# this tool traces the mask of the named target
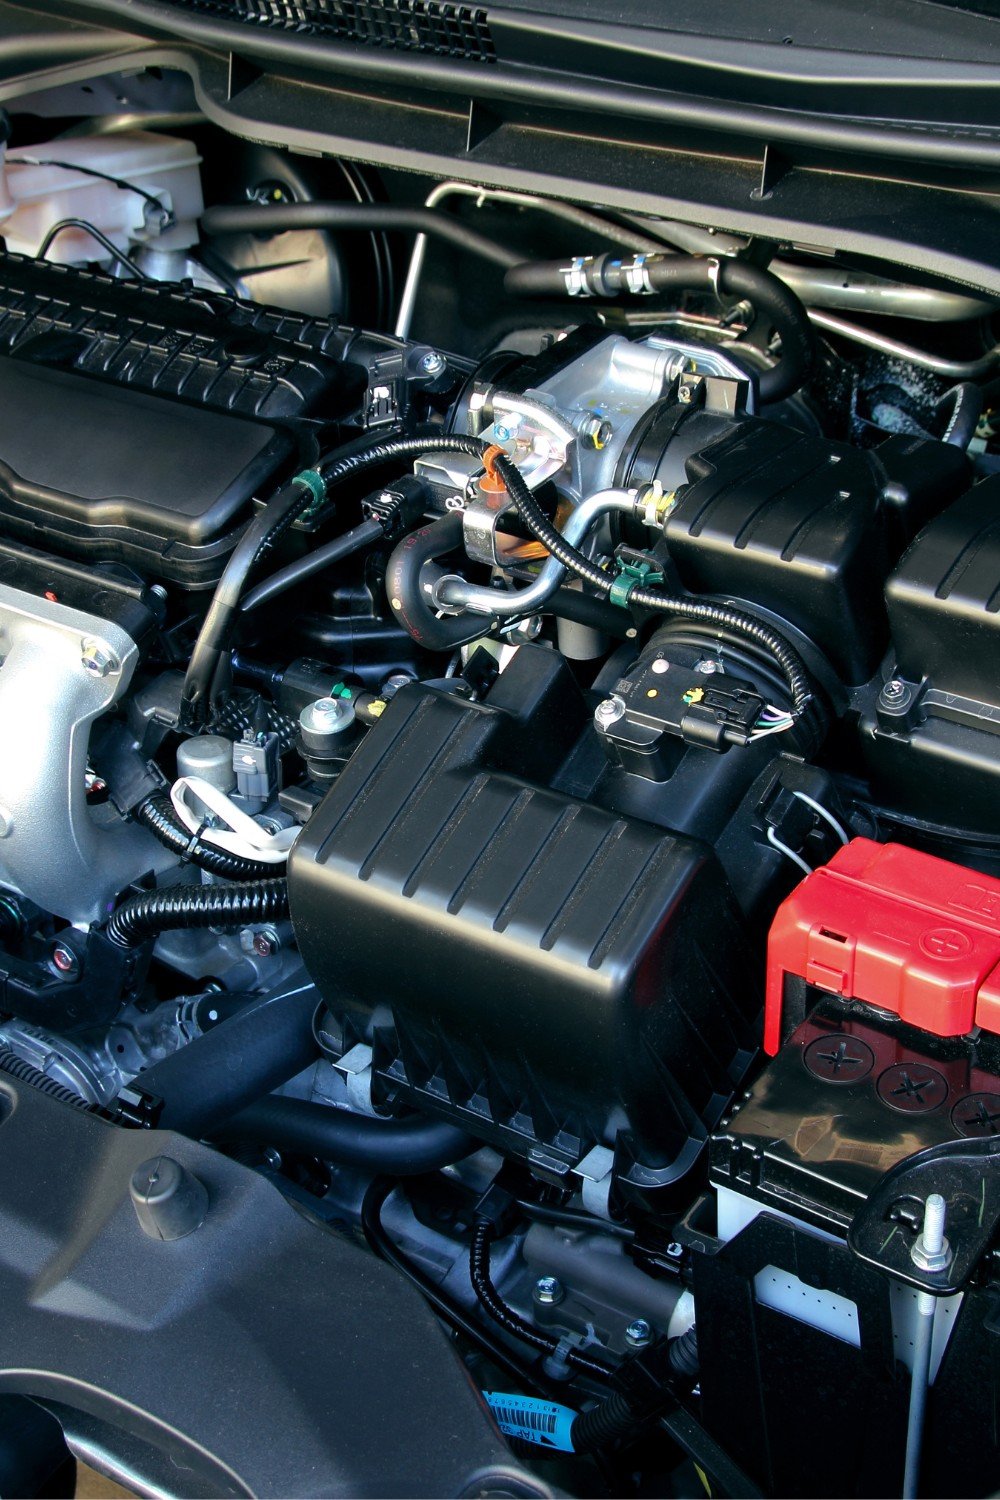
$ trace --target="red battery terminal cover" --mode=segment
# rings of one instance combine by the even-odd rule
[[[831,861],[805,878],[779,908],[769,935],[764,1047],[770,1055],[779,1051],[785,1028],[782,1015],[787,976],[796,976],[823,991],[873,1005],[924,1031],[946,1037],[966,1035],[976,1027],[1000,1034],[1000,881],[898,844],[882,845],[859,837],[840,850]]]

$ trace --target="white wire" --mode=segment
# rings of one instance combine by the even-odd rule
[[[171,787],[171,800],[174,808],[187,830],[209,843],[230,853],[268,863],[278,864],[285,861],[290,846],[300,831],[297,826],[270,833],[240,808],[224,793],[199,776],[180,777]],[[206,806],[226,827],[205,826],[204,810]],[[199,806],[192,806],[187,800],[189,795],[197,799]]]
[[[830,826],[844,845],[850,843],[850,837],[838,820],[824,807],[820,803],[804,792],[796,790],[792,795],[807,805]]]
[[[807,875],[811,875],[814,871],[802,857],[777,838],[773,828],[769,826],[767,834],[768,842],[776,849],[783,854],[802,870]]]

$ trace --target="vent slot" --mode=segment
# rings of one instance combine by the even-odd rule
[[[452,58],[469,62],[492,63],[497,60],[484,8],[454,3],[449,0],[165,0],[172,7],[215,18],[330,38],[337,41]]]

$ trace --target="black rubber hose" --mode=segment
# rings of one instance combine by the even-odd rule
[[[547,1355],[554,1353],[561,1343],[560,1339],[543,1331],[522,1317],[504,1302],[492,1281],[490,1273],[490,1246],[494,1227],[486,1220],[481,1220],[474,1226],[470,1249],[470,1277],[474,1291],[484,1309],[501,1328]],[[565,1361],[582,1372],[602,1380],[609,1380],[611,1372],[606,1366],[582,1353],[577,1349],[568,1346],[565,1351]]]
[[[967,450],[976,433],[983,408],[984,400],[982,388],[973,382],[964,382],[955,386],[945,394],[937,404],[938,411],[948,413],[946,425],[941,437],[942,442]]]
[[[427,601],[421,575],[426,564],[460,547],[462,542],[463,525],[461,512],[451,512],[406,536],[396,547],[388,560],[385,586],[391,609],[395,617],[419,645],[430,651],[451,651],[487,633],[496,622],[485,616],[467,614],[437,616]]]
[[[291,1149],[345,1166],[351,1166],[396,1177],[413,1176],[435,1171],[464,1158],[477,1148],[467,1133],[450,1123],[416,1116],[393,1121],[360,1115],[328,1105],[291,1097],[273,1096],[259,1101],[230,1118],[219,1133],[230,1139],[251,1139]]]
[[[183,685],[181,707],[181,726],[198,724],[207,718],[215,678],[221,662],[226,657],[240,601],[248,578],[261,559],[290,526],[316,501],[316,494],[305,480],[296,477],[281,489],[249,524],[227,562],[198,635]]]
[[[311,1023],[321,1002],[317,990],[300,976],[248,1002],[242,1008],[171,1055],[148,1068],[141,1078],[143,1090],[163,1101],[157,1125],[201,1140],[244,1109],[308,1067],[318,1053]]]
[[[504,1344],[468,1316],[464,1309],[456,1303],[417,1265],[411,1261],[389,1236],[382,1222],[382,1208],[397,1184],[390,1178],[374,1178],[363,1199],[361,1215],[362,1228],[369,1246],[377,1257],[391,1264],[413,1284],[437,1313],[452,1329],[530,1393],[551,1399],[551,1391],[520,1364]]]
[[[240,609],[241,613],[249,612],[303,582],[317,573],[379,541],[383,535],[383,528],[377,520],[371,519],[364,521],[351,530],[303,556],[264,580],[251,590],[243,600]]]
[[[596,598],[577,589],[561,587],[541,607],[541,613],[549,613],[559,618],[585,626],[617,639],[627,639],[629,630],[634,631],[634,625],[628,613],[602,599]]]
[[[531,263],[515,267],[505,275],[505,289],[513,295],[546,297],[580,291],[596,297],[615,297],[627,292],[714,292],[747,300],[781,337],[781,356],[776,364],[759,375],[759,390],[762,403],[777,401],[794,393],[809,376],[815,353],[815,336],[805,308],[795,293],[772,272],[735,258],[676,255],[647,255],[629,261],[603,255],[559,261]]]
[[[206,209],[200,220],[201,230],[208,236],[250,233],[270,234],[305,229],[339,232],[385,230],[421,234],[443,240],[482,259],[506,269],[517,265],[521,257],[493,239],[468,227],[456,218],[421,207],[402,207],[390,204],[355,204],[323,202],[219,206]]]
[[[289,908],[287,885],[285,879],[270,879],[224,886],[206,885],[190,886],[180,885],[138,894],[124,901],[110,917],[106,936],[120,947],[133,948],[167,930],[215,928],[232,929],[255,923],[278,921],[288,916]]]
[[[722,629],[734,631],[766,650],[778,665],[787,684],[797,713],[803,713],[813,698],[809,674],[800,656],[779,633],[752,615],[727,606],[681,596],[669,595],[654,589],[637,587],[628,595],[630,605],[697,621]],[[527,527],[557,560],[605,595],[610,593],[615,578],[566,542],[541,509],[516,466],[508,457],[496,457],[494,468],[506,486],[512,504]]]
[[[190,833],[178,819],[169,797],[164,793],[154,793],[136,808],[133,815],[136,820],[157,838],[160,843],[183,859],[215,875],[231,880],[258,880],[281,873],[282,866],[251,859],[224,850]]]

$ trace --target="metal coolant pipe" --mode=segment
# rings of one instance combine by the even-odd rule
[[[436,607],[452,611],[465,610],[490,617],[506,617],[532,613],[540,609],[555,592],[567,572],[563,564],[550,556],[544,564],[535,582],[526,587],[505,593],[496,589],[471,584],[457,574],[446,574],[435,583],[433,593]],[[564,526],[561,534],[569,544],[576,548],[600,518],[615,511],[634,513],[637,492],[610,488],[596,493],[579,502]]]

